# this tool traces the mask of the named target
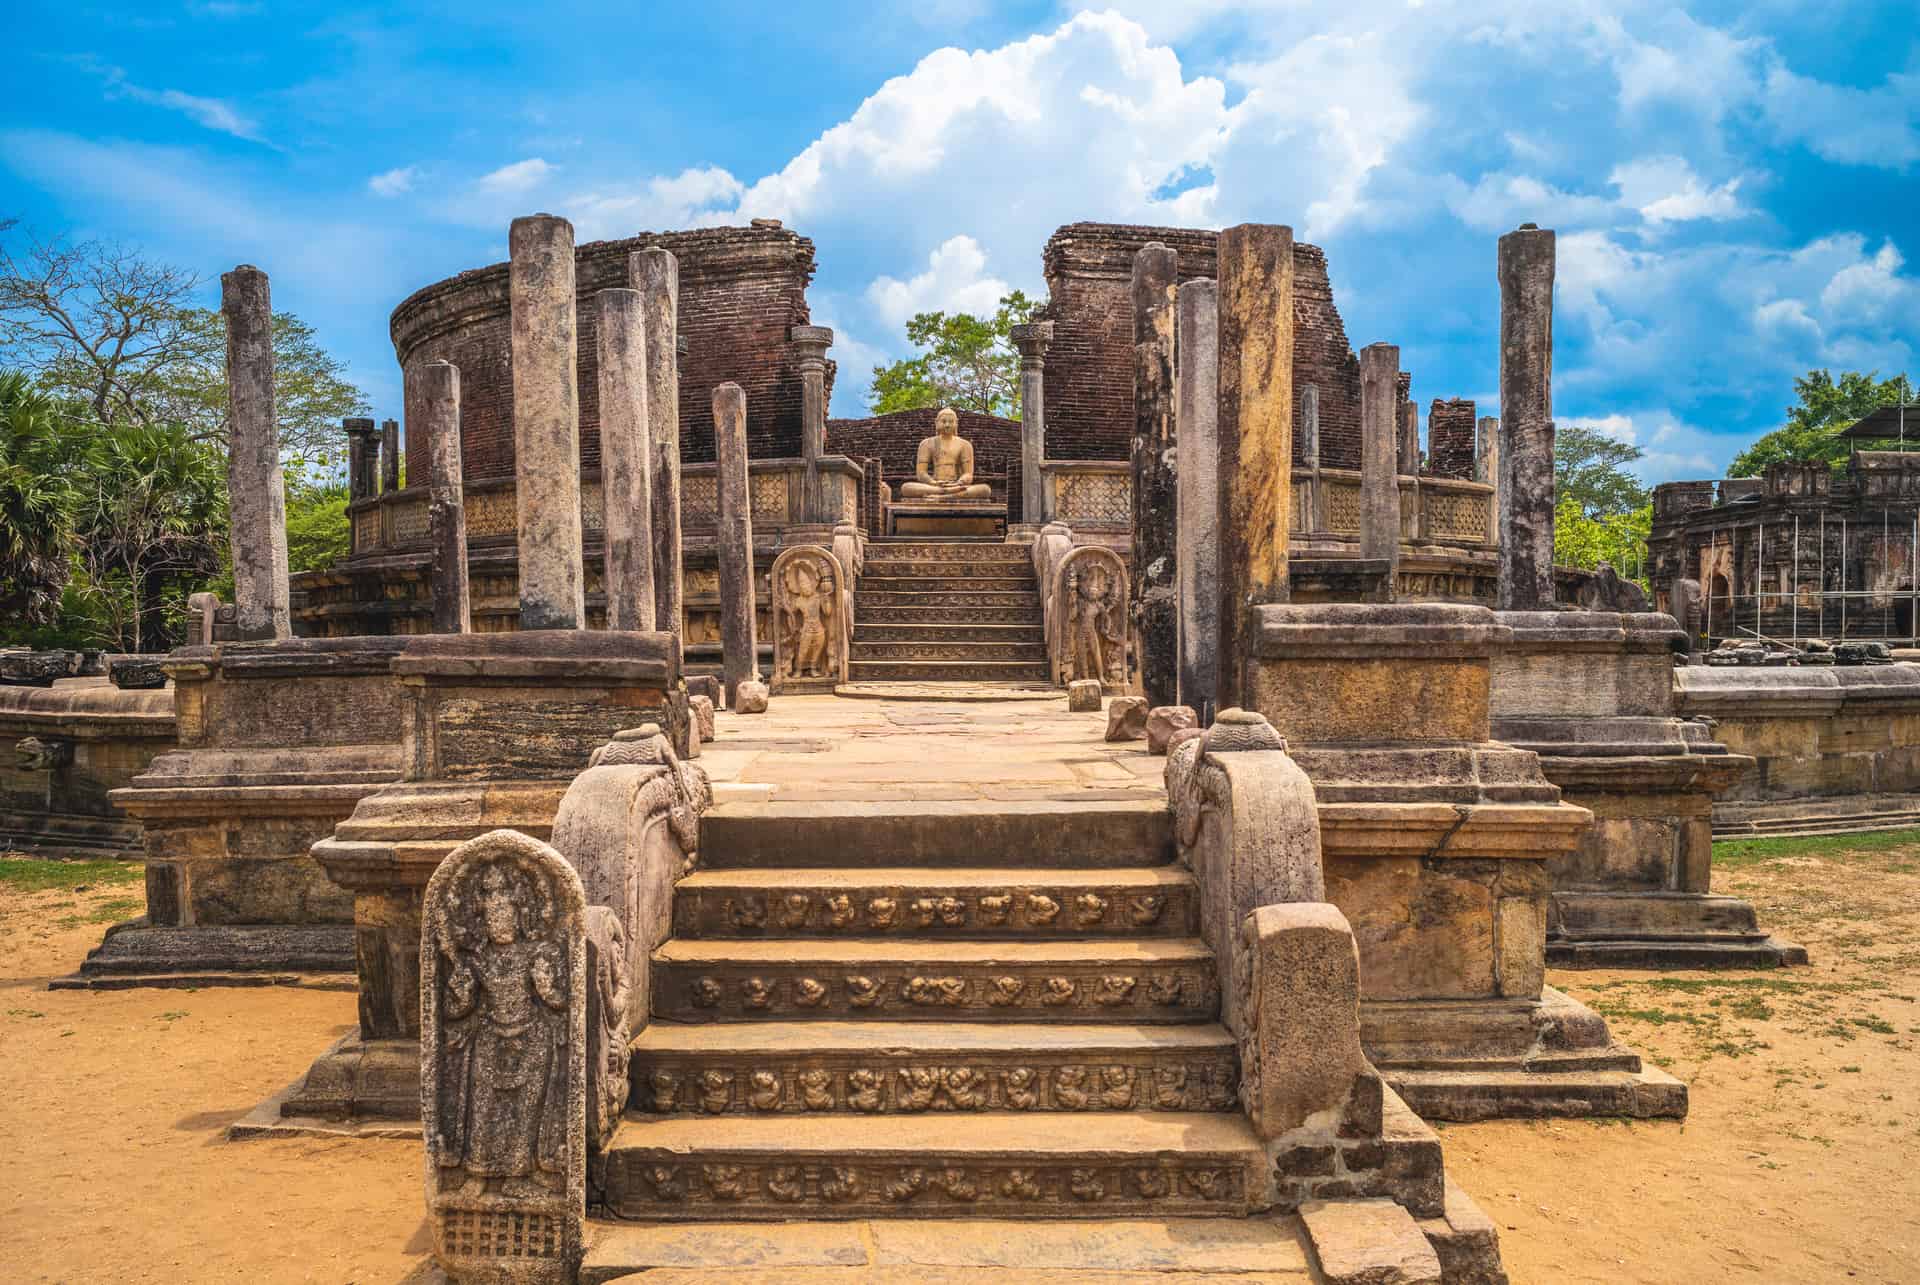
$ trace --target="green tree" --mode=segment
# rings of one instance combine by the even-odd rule
[[[1597,519],[1625,513],[1649,503],[1649,490],[1625,467],[1640,460],[1644,453],[1636,446],[1582,425],[1567,423],[1555,427],[1555,502],[1563,508],[1571,500],[1584,518]]]
[[[1577,499],[1562,496],[1556,505],[1554,564],[1592,570],[1604,562],[1611,564],[1620,576],[1645,584],[1646,543],[1651,531],[1652,509],[1650,502],[1623,512],[1594,517],[1585,512]]]
[[[906,325],[908,341],[921,350],[918,355],[873,368],[872,403],[875,414],[942,405],[1015,419],[1019,418],[1019,357],[1011,342],[1011,327],[1026,322],[1037,306],[1017,289],[1002,297],[992,318],[962,313],[930,312],[917,314]]]
[[[74,484],[64,458],[64,409],[55,399],[35,387],[23,371],[0,372],[0,612],[13,626],[44,627],[54,620],[72,573]]]
[[[290,570],[295,573],[312,570],[325,570],[350,552],[350,523],[347,510],[349,490],[339,483],[313,484],[290,476],[287,480],[287,535]]]
[[[1798,402],[1786,410],[1787,423],[1762,437],[1733,459],[1728,476],[1755,477],[1763,475],[1768,465],[1776,462],[1824,460],[1836,469],[1844,465],[1850,453],[1850,443],[1837,434],[1873,411],[1911,397],[1910,386],[1904,374],[1877,381],[1877,372],[1843,372],[1837,381],[1827,369],[1817,369],[1794,381]],[[1920,423],[1915,434],[1920,438]]]
[[[206,283],[196,274],[145,259],[137,250],[98,241],[72,243],[59,239],[27,241],[16,250],[0,243],[0,346],[46,390],[84,403],[99,424],[183,427],[191,440],[224,445],[227,426],[224,318],[217,312],[193,305]],[[320,346],[311,327],[289,313],[274,314],[276,402],[282,452],[292,463],[336,471],[343,455],[338,424],[342,417],[365,413],[366,397],[344,377],[344,367]]]

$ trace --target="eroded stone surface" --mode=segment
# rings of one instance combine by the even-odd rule
[[[1439,1258],[1411,1216],[1394,1201],[1381,1199],[1310,1202],[1299,1210],[1321,1272],[1329,1285],[1440,1285],[1442,1278]]]
[[[1147,736],[1148,707],[1145,699],[1140,697],[1116,697],[1108,705],[1108,724],[1104,739],[1109,742],[1141,740]]]
[[[1198,724],[1198,714],[1190,707],[1181,705],[1153,707],[1148,713],[1145,728],[1149,752],[1157,755],[1167,753],[1173,736],[1180,731],[1195,728]]]
[[[765,713],[769,705],[769,690],[766,684],[756,679],[746,679],[739,683],[735,691],[732,707],[732,712],[739,714],[752,714]]]
[[[1102,708],[1103,694],[1103,686],[1098,679],[1080,679],[1069,682],[1067,690],[1068,710],[1075,712],[1097,712]]]
[[[518,558],[519,626],[522,630],[577,629],[586,627],[581,513],[574,233],[568,220],[543,214],[513,220],[509,237]]]
[[[231,410],[228,465],[236,635],[247,640],[286,638],[291,635],[284,483],[279,454],[270,291],[267,274],[249,264],[222,275],[222,308],[227,334],[227,380]]]

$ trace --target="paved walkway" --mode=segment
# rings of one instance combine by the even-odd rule
[[[1103,712],[1069,713],[1063,691],[1053,700],[1009,699],[972,701],[851,699],[827,695],[777,695],[762,715],[717,714],[716,742],[704,747],[700,761],[714,784],[716,807],[731,801],[768,801],[1147,800],[1163,798],[1164,758],[1148,755],[1145,740],[1114,744],[1103,741],[1107,718]]]

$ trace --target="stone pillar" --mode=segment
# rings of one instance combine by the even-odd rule
[[[1177,699],[1178,648],[1176,610],[1176,427],[1174,419],[1174,293],[1177,281],[1177,253],[1162,243],[1148,243],[1134,258],[1131,282],[1134,346],[1134,430],[1131,442],[1132,488],[1132,598],[1140,648],[1141,682],[1149,707],[1172,705]]]
[[[430,361],[408,368],[405,378],[405,412],[408,441],[428,445],[424,476],[414,480],[429,487],[428,524],[431,547],[430,581],[433,633],[462,633],[470,631],[470,601],[460,429],[460,384],[458,368],[444,361]]]
[[[796,362],[802,385],[801,444],[805,470],[800,518],[803,523],[832,523],[841,517],[836,506],[829,512],[819,468],[819,458],[825,451],[825,429],[827,406],[825,385],[826,353],[833,340],[831,328],[807,325],[793,327],[789,336],[796,350]]]
[[[1361,558],[1383,560],[1387,563],[1387,585],[1391,592],[1398,563],[1401,526],[1395,426],[1396,384],[1400,353],[1396,345],[1377,343],[1367,346],[1360,354],[1361,410]]]
[[[1417,404],[1410,399],[1401,402],[1398,408],[1399,427],[1398,432],[1397,470],[1400,474],[1414,476],[1420,472],[1419,412]]]
[[[356,501],[373,497],[377,492],[378,444],[374,421],[369,418],[345,418],[342,423],[348,442],[349,500]]]
[[[383,421],[380,441],[381,445],[379,461],[382,493],[391,493],[401,489],[401,471],[400,426],[395,420],[390,419]],[[426,479],[415,479],[416,483]]]
[[[1050,520],[1050,500],[1044,468],[1045,456],[1044,373],[1045,355],[1053,337],[1054,322],[1048,321],[1012,326],[1011,337],[1020,355],[1020,399],[1022,423],[1022,523],[1037,526]]]
[[[1221,611],[1218,708],[1243,705],[1242,692],[1250,693],[1256,626],[1253,607],[1287,601],[1291,463],[1294,257],[1292,228],[1279,225],[1244,224],[1222,231],[1218,244],[1218,442]]]
[[[1219,492],[1217,420],[1218,294],[1215,281],[1203,278],[1179,285],[1177,299],[1176,426],[1179,456],[1176,487],[1178,605],[1179,609],[1179,702],[1197,710],[1203,724],[1211,723],[1218,691],[1219,627]]]
[[[713,391],[713,411],[719,511],[716,534],[721,615],[723,678],[727,708],[736,709],[736,691],[742,682],[758,678],[752,522],[746,429],[746,395],[738,384],[727,381]]]
[[[649,414],[643,296],[633,289],[605,289],[596,294],[600,428],[604,509],[604,584],[607,629],[652,631],[655,627],[654,556],[651,502],[652,441]]]
[[[1480,417],[1477,424],[1476,461],[1475,480],[1495,486],[1495,493],[1488,507],[1486,540],[1488,544],[1499,544],[1498,474],[1500,453],[1498,440],[1500,420],[1495,416]]]
[[[1501,294],[1500,423],[1505,440],[1499,447],[1497,498],[1500,519],[1498,605],[1503,610],[1547,610],[1553,605],[1554,487],[1554,428],[1551,399],[1553,285],[1555,273],[1555,233],[1528,223],[1498,240],[1498,276]]]
[[[1320,440],[1320,399],[1318,386],[1309,384],[1302,391],[1300,396],[1301,414],[1301,460],[1308,469],[1317,471],[1319,464]]]
[[[230,407],[228,478],[236,637],[242,641],[288,638],[291,634],[284,484],[278,451],[269,279],[265,273],[249,264],[222,275],[222,307],[227,333],[226,365]]]
[[[628,284],[641,293],[646,346],[647,412],[652,449],[650,497],[655,628],[683,637],[683,588],[680,501],[680,471],[677,303],[677,260],[669,251],[654,246],[629,254]]]
[[[519,624],[521,629],[577,629],[585,627],[577,376],[574,234],[569,221],[545,213],[513,220],[510,231],[510,285],[513,397],[518,523]]]

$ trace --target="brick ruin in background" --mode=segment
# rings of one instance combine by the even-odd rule
[[[861,418],[827,420],[827,449],[858,459],[878,459],[883,479],[890,484],[913,477],[918,443],[933,433],[938,407],[928,407]],[[993,487],[995,497],[1009,504],[1009,521],[1021,521],[1021,421],[956,408],[960,436],[972,444],[975,452],[975,477]]]
[[[1475,401],[1469,399],[1434,399],[1429,406],[1427,471],[1436,476],[1463,479],[1476,479],[1477,414]]]

